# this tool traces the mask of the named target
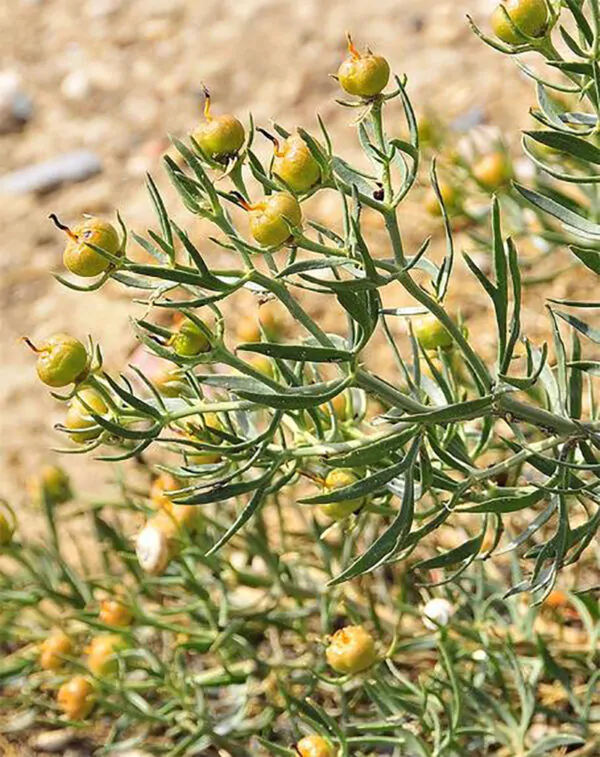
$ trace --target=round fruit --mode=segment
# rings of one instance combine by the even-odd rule
[[[54,504],[62,504],[70,500],[72,497],[69,478],[66,472],[60,467],[51,465],[46,465],[42,467],[40,477],[40,484],[43,491],[48,498]]]
[[[121,636],[114,634],[105,634],[96,637],[92,640],[87,650],[88,655],[87,660],[88,667],[91,673],[97,677],[113,675],[118,671],[118,662],[117,655],[125,646],[125,642]]]
[[[250,218],[250,232],[254,239],[261,245],[267,247],[279,246],[291,237],[289,225],[300,226],[302,219],[302,215],[300,206],[296,199],[288,193],[280,192],[266,197],[259,203],[248,207]]]
[[[211,349],[211,345],[205,333],[192,321],[185,319],[181,324],[176,334],[171,338],[170,342],[175,352],[182,357],[193,357],[201,353],[207,352]]]
[[[347,419],[348,415],[351,411],[351,402],[349,394],[342,392],[334,397],[330,402],[324,403],[318,407],[328,415],[331,413],[330,406],[332,406],[334,414],[339,421],[343,421]]]
[[[364,505],[365,499],[360,497],[353,499],[321,505],[322,512],[329,517],[335,520],[341,520],[357,510]],[[330,471],[326,477],[324,483],[324,491],[340,489],[355,483],[360,479],[351,469],[336,468]]]
[[[317,734],[312,734],[299,740],[296,746],[296,750],[301,757],[334,757],[334,752],[331,746],[324,738]]]
[[[258,355],[253,357],[251,361],[251,366],[258,371],[266,377],[273,379],[275,374],[274,373],[274,367],[273,363],[267,356],[263,355]]]
[[[126,627],[132,624],[133,616],[129,608],[121,601],[112,597],[111,599],[106,599],[101,602],[99,614],[99,620],[106,625],[117,627]]]
[[[93,277],[105,271],[112,263],[89,245],[94,245],[114,256],[122,255],[121,243],[116,229],[109,223],[98,218],[88,218],[72,230],[64,226],[69,238],[63,254],[63,261],[66,268],[73,273],[82,277]]]
[[[184,377],[183,371],[176,369],[170,369],[164,371],[156,376],[153,380],[154,385],[163,396],[170,398],[175,398],[180,396],[185,393],[188,387]]]
[[[436,630],[441,626],[447,626],[454,611],[452,604],[446,598],[435,598],[428,601],[423,608],[422,619],[424,626],[430,630]]]
[[[79,675],[73,677],[62,685],[58,691],[57,696],[57,702],[59,707],[69,720],[82,720],[86,718],[93,708],[95,703],[94,688],[91,682],[84,676]]]
[[[210,109],[211,103],[210,94],[205,89],[205,106],[204,110],[205,122],[199,125],[191,135],[208,157],[218,160],[222,160],[237,153],[243,145],[245,138],[245,133],[243,125],[235,116],[227,114],[215,117],[211,115]]]
[[[102,429],[97,425],[86,405],[90,407],[93,412],[99,415],[103,415],[108,411],[108,407],[103,398],[95,389],[89,388],[83,388],[73,400],[67,412],[65,420],[65,427],[73,432],[70,436],[72,440],[78,443],[83,443],[95,439],[102,433]]]
[[[545,0],[505,0],[494,11],[491,18],[491,24],[494,32],[498,38],[507,43],[513,45],[523,44],[527,41],[523,35],[530,37],[540,37],[544,35],[548,22],[548,10]],[[507,15],[515,28],[509,22]]]
[[[362,54],[355,48],[348,34],[348,49],[350,56],[339,67],[337,77],[342,88],[350,94],[367,98],[377,95],[384,89],[388,82],[390,74],[390,68],[386,59],[369,52]]]
[[[440,181],[438,185],[446,209],[449,213],[456,212],[459,208],[459,203],[456,191],[450,184]],[[436,192],[432,188],[426,193],[424,204],[425,209],[429,215],[436,217],[442,216],[442,212]]]
[[[62,667],[66,661],[64,658],[73,655],[74,647],[72,640],[62,630],[54,633],[45,640],[41,646],[40,665],[42,669],[54,671]]]
[[[136,542],[136,554],[141,568],[150,575],[161,575],[166,569],[171,559],[176,552],[175,538],[177,533],[177,525],[173,518],[167,513],[159,513],[149,520],[138,535]]]
[[[365,670],[373,665],[377,659],[377,654],[373,637],[363,626],[346,626],[335,633],[332,637],[326,650],[326,658],[328,663],[336,672],[344,674],[355,674]]]
[[[450,348],[453,344],[453,338],[442,323],[431,313],[418,319],[414,327],[414,334],[421,347],[426,350],[435,350],[439,347],[444,348]]]
[[[80,341],[65,333],[58,333],[51,337],[40,346],[36,347],[26,339],[27,344],[38,354],[36,369],[40,380],[47,385],[56,388],[63,387],[73,382],[81,380],[86,374],[88,363],[88,357],[85,347]]]
[[[512,173],[509,161],[504,153],[500,152],[495,152],[484,156],[473,166],[473,176],[482,187],[489,191],[493,191],[507,184],[511,177]]]
[[[14,526],[9,522],[7,518],[4,514],[0,512],[0,547],[6,547],[11,543],[14,532]]]
[[[287,138],[280,147],[276,142],[275,155],[272,169],[273,173],[285,182],[294,192],[305,192],[315,185],[320,179],[321,174],[319,165],[313,156],[306,143],[298,133]]]

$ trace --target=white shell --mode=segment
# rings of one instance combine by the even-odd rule
[[[136,554],[141,568],[147,573],[153,575],[157,575],[163,572],[169,563],[170,553],[168,539],[161,529],[155,524],[148,523],[138,535],[136,543]]]
[[[435,630],[442,626],[447,625],[454,611],[453,607],[449,601],[443,598],[434,598],[426,603],[422,611],[422,621],[426,628],[430,630]]]

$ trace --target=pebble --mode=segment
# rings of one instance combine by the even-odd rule
[[[90,93],[92,88],[90,78],[84,69],[76,69],[65,76],[61,83],[60,89],[63,96],[69,100],[76,101],[83,101]]]
[[[31,98],[23,91],[21,79],[17,72],[10,70],[0,72],[0,135],[18,131],[30,120],[33,112],[33,104]]]
[[[64,754],[65,750],[77,737],[77,731],[73,729],[63,729],[59,730],[44,731],[34,736],[30,741],[30,745],[34,750],[56,754]]]
[[[61,185],[73,183],[85,180],[101,172],[102,168],[100,161],[96,154],[86,150],[80,150],[67,153],[52,159],[25,167],[0,176],[0,194],[23,194],[32,192],[41,193],[49,192]]]

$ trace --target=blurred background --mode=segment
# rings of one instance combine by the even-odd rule
[[[25,333],[35,340],[65,329],[82,338],[87,332],[103,345],[107,366],[118,369],[136,346],[127,320],[135,310],[130,293],[111,283],[95,294],[82,294],[65,289],[52,278],[51,271],[60,271],[64,239],[47,218],[52,211],[71,224],[84,212],[112,217],[119,208],[128,226],[142,233],[154,220],[143,184],[146,171],[152,172],[167,198],[173,198],[159,164],[169,147],[168,134],[183,136],[201,119],[202,81],[211,88],[215,112],[232,112],[245,120],[250,110],[261,125],[274,118],[292,129],[297,123],[313,130],[317,111],[327,121],[340,153],[351,158],[356,150],[354,129],[348,126],[355,114],[335,104],[339,89],[327,73],[334,72],[345,54],[345,31],[351,31],[360,47],[367,45],[386,56],[397,73],[405,72],[416,109],[442,115],[456,133],[487,123],[506,129],[514,145],[533,99],[533,86],[520,75],[510,59],[489,49],[472,34],[465,17],[468,12],[485,27],[493,0],[288,0],[3,0],[0,7],[0,246],[2,325],[0,347],[0,464],[5,473],[0,479],[0,494],[17,504],[26,496],[24,483],[42,461],[55,460],[48,448],[64,444],[52,427],[64,412],[37,380],[31,353],[17,339]],[[60,458],[79,485],[101,487],[108,472],[101,464],[76,456]],[[195,220],[175,206],[175,213],[193,232]],[[464,298],[459,279],[452,287]]]

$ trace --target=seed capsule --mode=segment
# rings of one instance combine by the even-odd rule
[[[87,650],[88,655],[87,660],[87,664],[91,673],[97,677],[110,676],[115,674],[118,669],[118,661],[117,656],[119,651],[123,650],[126,646],[124,640],[121,636],[114,634],[104,634],[96,637],[92,640]]]
[[[132,624],[133,616],[131,611],[120,599],[110,598],[102,601],[100,606],[99,619],[104,624],[116,627],[126,627]]]
[[[305,192],[319,182],[321,175],[320,168],[306,143],[298,133],[289,137],[280,145],[278,140],[268,135],[275,144],[275,156],[272,168],[273,174],[281,179],[295,192]]]
[[[54,388],[59,388],[80,380],[86,376],[88,361],[88,357],[85,347],[80,341],[65,333],[57,333],[37,347],[27,338],[23,338],[30,348],[38,354],[36,369],[40,380],[45,384]]]
[[[341,520],[357,510],[364,505],[365,498],[355,498],[353,499],[321,505],[322,512],[329,517],[335,520]],[[350,469],[337,468],[330,471],[327,475],[324,482],[324,491],[340,489],[357,482],[360,478]]]
[[[515,27],[524,35],[531,37],[540,37],[544,35],[548,22],[548,10],[545,0],[505,0],[494,11],[491,18],[491,24],[494,32],[498,38],[507,43],[513,45],[524,44],[527,40],[516,31],[510,23],[506,16],[507,14]]]
[[[188,319],[182,321],[176,334],[171,338],[170,343],[177,354],[183,357],[193,357],[199,354],[210,351],[211,345],[205,333],[193,322]]]
[[[184,373],[178,369],[169,369],[157,375],[153,380],[154,385],[163,396],[170,398],[176,398],[186,393],[188,386],[184,378]]]
[[[61,686],[57,694],[57,702],[59,707],[69,720],[83,720],[89,715],[93,708],[95,703],[94,688],[91,682],[84,676],[79,675],[72,678]]]
[[[72,494],[69,477],[62,467],[51,465],[46,465],[41,468],[39,483],[44,492],[50,501],[54,504],[62,504],[68,501],[72,498]]]
[[[166,513],[160,513],[148,520],[148,521],[137,537],[136,544],[136,554],[141,568],[150,575],[161,575],[166,569],[171,559],[177,553],[175,539],[177,532],[177,523]]]
[[[95,246],[114,256],[121,256],[123,252],[118,233],[110,223],[96,217],[88,218],[76,226],[72,230],[60,222],[54,214],[50,216],[54,222],[61,230],[65,231],[69,238],[63,254],[63,263],[68,270],[81,277],[94,277],[107,270],[111,264],[110,260],[105,257],[90,245]]]
[[[151,487],[150,496],[152,502],[156,508],[166,514],[178,525],[193,529],[199,513],[198,508],[192,505],[187,505],[175,504],[167,493],[170,490],[175,490],[180,488],[180,484],[172,475],[165,473],[161,473],[154,481]]]
[[[363,671],[372,666],[377,661],[377,654],[373,637],[363,626],[345,626],[336,632],[332,637],[326,651],[326,658],[328,663],[336,672],[344,674],[355,674]]]
[[[354,45],[349,34],[348,36],[348,49],[350,56],[339,67],[337,77],[342,88],[350,94],[362,97],[369,98],[378,94],[384,89],[388,82],[390,74],[390,68],[386,59],[380,56],[375,55],[369,51],[363,54],[358,51]]]
[[[73,655],[74,647],[72,640],[63,631],[57,631],[47,638],[41,646],[40,665],[42,669],[54,671],[60,669],[66,662],[64,658]]]
[[[324,738],[317,734],[311,734],[300,739],[296,745],[296,750],[301,757],[334,757],[334,751],[329,743]]]
[[[302,219],[302,214],[300,206],[296,199],[288,193],[282,192],[267,196],[260,202],[255,205],[244,204],[250,215],[250,233],[259,244],[266,247],[278,247],[290,238],[290,232],[289,225],[300,226]]]
[[[0,547],[6,547],[11,543],[14,532],[14,526],[10,523],[5,515],[0,511]]]
[[[204,110],[205,122],[199,125],[191,135],[208,157],[221,161],[236,154],[242,148],[245,138],[245,133],[243,125],[235,116],[228,114],[215,117],[211,116],[211,102],[210,93],[205,88],[205,105]]]
[[[454,609],[450,602],[444,598],[435,598],[428,601],[423,608],[422,619],[424,626],[430,630],[436,630],[441,626],[447,626],[454,611]]]
[[[446,349],[453,345],[453,339],[451,335],[444,326],[433,314],[430,314],[418,319],[414,328],[414,334],[422,348],[426,350],[435,350],[439,347]]]
[[[505,185],[510,181],[512,174],[511,167],[506,155],[501,152],[495,152],[484,156],[473,166],[473,175],[477,182],[485,189],[489,191],[493,191],[500,188]]]
[[[90,407],[93,412],[99,415],[103,415],[108,411],[108,407],[103,398],[95,389],[89,388],[84,388],[78,394],[71,403],[66,415],[64,424],[66,428],[75,432],[70,434],[70,438],[77,443],[83,443],[95,439],[102,433],[102,429],[97,425],[86,405]]]

